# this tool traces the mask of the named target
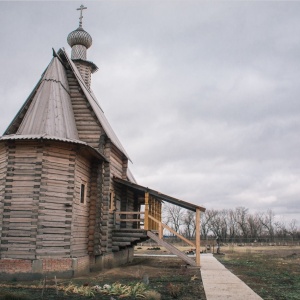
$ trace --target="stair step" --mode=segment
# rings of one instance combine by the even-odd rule
[[[123,237],[119,236],[113,236],[112,239],[113,241],[118,242],[133,242],[139,240],[139,238],[133,237],[121,236]]]
[[[138,238],[143,237],[147,237],[147,234],[145,233],[136,233],[120,232],[113,232],[113,236],[115,237],[119,236],[117,237],[134,237]]]
[[[147,234],[147,231],[143,229],[139,229],[125,228],[118,228],[120,229],[115,229],[112,231],[117,232],[125,232],[136,233],[140,233]]]
[[[119,246],[112,246],[112,251],[114,252],[118,252],[120,250]]]
[[[117,242],[113,241],[112,244],[113,246],[124,247],[132,245],[131,244],[131,242]]]

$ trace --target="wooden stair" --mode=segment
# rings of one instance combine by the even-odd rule
[[[153,231],[147,231],[147,233],[148,237],[155,241],[158,244],[164,247],[172,253],[180,258],[190,265],[193,266],[197,267],[196,261],[189,257],[184,253],[182,252],[172,245],[163,240],[159,238],[157,234],[152,232]]]
[[[142,229],[134,229],[123,228],[119,229],[114,229],[112,235],[112,241],[113,251],[118,251],[121,249],[119,248],[124,248],[129,246],[133,246],[144,241],[148,240],[149,238],[147,235],[147,231]]]

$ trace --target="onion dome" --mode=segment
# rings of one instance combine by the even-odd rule
[[[82,27],[82,20],[83,18],[82,11],[87,8],[82,5],[76,10],[80,10],[79,25],[79,27],[68,35],[67,40],[68,44],[71,46],[72,50],[71,56],[72,60],[84,60],[84,62],[87,58],[87,50],[92,44],[92,38],[89,33],[86,32]]]
[[[82,21],[83,17],[82,12],[87,8],[82,5],[76,10],[80,11],[79,23],[79,27],[68,35],[67,40],[68,43],[72,49],[71,52],[71,59],[75,64],[87,87],[90,88],[91,80],[91,74],[98,70],[98,67],[93,63],[87,60],[87,49],[91,47],[92,43],[92,39],[91,35],[82,28]]]
[[[71,48],[72,47],[75,45],[81,45],[86,47],[87,50],[92,44],[92,38],[89,33],[85,31],[82,27],[78,27],[78,28],[70,33],[69,34],[67,38],[67,41]]]

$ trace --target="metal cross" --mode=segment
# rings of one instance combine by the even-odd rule
[[[83,17],[82,12],[85,8],[86,9],[88,8],[83,6],[85,5],[81,5],[79,9],[78,7],[77,10],[80,10],[79,25],[79,27],[82,27],[82,19]]]

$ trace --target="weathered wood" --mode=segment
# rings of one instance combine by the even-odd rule
[[[116,218],[116,221],[119,222],[140,222],[145,220],[143,219],[139,219],[141,218],[136,219],[130,218],[132,219],[128,219]]]
[[[192,266],[197,266],[195,261],[182,252],[177,249],[177,248],[161,239],[154,233],[150,231],[147,232],[147,233],[150,238],[160,245],[164,247],[172,253],[176,255],[186,262]]]
[[[200,209],[196,209],[196,215],[195,219],[196,225],[196,257],[196,263],[200,268]]]
[[[148,230],[149,226],[149,194],[147,191],[145,194],[145,214],[144,218],[145,218],[144,222],[144,226],[145,230]]]
[[[151,216],[149,216],[149,220],[150,219],[158,223],[161,223],[162,226],[169,231],[178,237],[185,242],[193,247],[196,247],[196,245],[192,242],[181,235],[171,228],[165,224],[162,223],[153,217]]]

